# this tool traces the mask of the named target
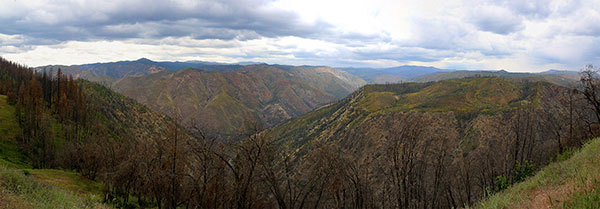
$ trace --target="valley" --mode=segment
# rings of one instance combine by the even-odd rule
[[[326,67],[303,67],[257,64],[251,65],[211,65],[192,63],[166,62],[155,62],[145,59],[133,61],[75,66],[61,66],[65,69],[64,73],[103,84],[120,93],[171,117],[180,117],[182,124],[188,127],[197,126],[212,135],[234,138],[248,133],[253,129],[271,127],[289,119],[306,113],[318,107],[341,99],[367,82],[342,70]],[[61,67],[55,66],[37,67],[39,71],[55,72]],[[166,68],[161,66],[175,66],[180,68]],[[102,76],[110,79],[101,80]],[[199,69],[193,69],[188,67],[199,67]]]

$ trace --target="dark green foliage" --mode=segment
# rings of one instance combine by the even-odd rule
[[[496,177],[496,183],[495,192],[499,192],[504,190],[508,188],[512,183],[505,175],[501,175]]]
[[[535,169],[533,164],[531,160],[526,160],[523,164],[517,161],[515,164],[514,169],[514,173],[512,177],[508,177],[505,175],[496,176],[494,192],[499,192],[504,190],[508,188],[512,185],[521,182],[534,175],[535,173]]]
[[[573,149],[569,149],[563,152],[564,153],[560,153],[555,157],[557,158],[551,158],[550,160],[551,164],[553,162],[561,162],[566,160],[570,158],[575,152],[575,150]]]
[[[514,170],[515,170],[515,172],[512,183],[515,183],[523,181],[534,174],[535,169],[534,168],[533,162],[529,160],[527,160],[523,162],[525,163],[516,162]]]

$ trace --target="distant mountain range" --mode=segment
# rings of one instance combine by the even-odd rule
[[[415,78],[421,76],[438,73],[445,72],[450,72],[455,70],[445,69],[441,69],[433,67],[429,67],[408,65],[395,67],[387,68],[351,68],[353,67],[345,68],[339,68],[362,78],[366,81],[370,83],[397,83],[403,81],[410,81]]]
[[[369,83],[378,84],[408,82],[424,82],[445,80],[449,79],[471,77],[480,76],[487,77],[491,76],[496,77],[527,77],[534,76],[545,77],[555,84],[565,85],[573,81],[577,81],[579,78],[578,72],[552,69],[550,70],[538,73],[513,73],[502,70],[463,70],[443,69],[432,67],[406,65],[388,68],[359,68],[345,67],[339,68],[345,71],[362,78]]]
[[[461,71],[442,72],[424,75],[417,77],[413,78],[412,81],[417,82],[425,82],[440,81],[444,80],[461,78],[478,77],[489,77],[512,78],[526,78],[536,80],[544,80],[558,85],[572,87],[577,85],[580,77],[578,72],[572,71],[558,71],[554,70],[546,71],[538,73],[513,73],[502,70],[498,71],[473,71],[459,70]]]
[[[37,67],[37,69],[54,71],[59,68],[67,73],[87,78],[92,76],[101,77],[120,78],[130,76],[138,76],[150,74],[163,71],[168,71],[173,72],[187,68],[193,68],[219,72],[232,72],[242,67],[242,65],[234,64],[228,64],[212,62],[195,61],[185,62],[157,62],[144,58],[132,61],[123,61],[104,63],[99,63],[76,65],[67,66],[61,65],[53,65]]]
[[[175,72],[182,69],[191,68],[217,72],[234,72],[239,71],[244,65],[258,65],[266,63],[254,62],[222,63],[217,62],[195,61],[176,62],[166,61],[154,61],[144,58],[131,61],[123,61],[104,63],[98,63],[68,66],[58,65],[40,66],[39,69],[55,71],[59,67],[67,73],[72,74],[76,77],[84,77],[89,80],[98,81],[112,82],[111,78],[120,78],[130,76],[137,76],[151,74],[156,72],[165,71]],[[418,82],[433,81],[455,78],[459,78],[479,75],[482,76],[522,76],[555,75],[571,79],[578,79],[578,72],[553,69],[538,73],[513,73],[502,70],[464,70],[444,69],[428,66],[403,65],[401,66],[386,68],[365,68],[343,67],[336,68],[359,77],[369,83],[377,83],[381,84],[388,83],[409,82],[414,81]],[[282,68],[288,68],[291,66],[281,65],[272,65]]]

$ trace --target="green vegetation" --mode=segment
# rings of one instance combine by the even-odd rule
[[[499,192],[504,190],[508,188],[512,185],[523,181],[534,174],[534,166],[532,162],[527,160],[523,163],[517,161],[515,165],[514,172],[515,172],[514,177],[510,178],[505,175],[497,176],[495,184],[495,191],[493,192]]]
[[[119,202],[127,201],[131,190],[116,183],[131,186],[131,181],[122,182],[123,176],[132,177],[131,173],[113,171],[132,159],[124,159],[125,154],[134,155],[133,148],[154,148],[161,149],[162,145],[150,146],[150,141],[161,142],[166,133],[167,128],[178,137],[190,137],[181,126],[174,125],[171,119],[119,94],[112,91],[104,86],[86,81],[76,81],[60,73],[53,75],[35,72],[28,68],[0,58],[0,94],[7,95],[0,98],[0,164],[7,175],[0,177],[0,184],[7,187],[0,189],[0,208],[85,208],[94,207],[95,203],[104,201],[119,206]],[[145,203],[140,198],[144,195],[137,193],[138,203]],[[133,143],[149,143],[139,147]],[[15,174],[24,175],[28,181]],[[137,162],[126,165],[140,165]],[[142,174],[158,173],[154,171]],[[150,199],[150,208],[154,204]],[[157,197],[165,197],[162,193]],[[153,179],[148,182],[158,182]],[[146,188],[145,184],[139,187]]]
[[[4,95],[0,95],[0,208],[92,208],[105,207],[98,204],[102,199],[102,184],[87,179],[72,171],[67,171],[52,169],[31,169],[31,160],[20,150],[17,139],[20,135],[20,129],[16,120],[14,106],[8,104]],[[58,127],[56,130],[60,130],[59,124],[52,124]]]
[[[207,112],[210,118],[228,118],[227,120],[223,120],[221,127],[213,127],[226,133],[243,133],[247,131],[242,130],[250,124],[259,124],[260,120],[256,114],[255,111],[248,108],[243,104],[238,101],[234,98],[229,95],[225,90],[222,90],[221,93],[212,98],[201,111]]]
[[[289,121],[271,130],[269,135],[279,139],[283,144],[297,148],[302,146],[312,139],[319,138],[319,135],[345,133],[357,127],[365,121],[378,116],[395,113],[416,111],[425,112],[455,112],[460,119],[465,121],[470,120],[480,114],[494,114],[499,112],[515,110],[524,104],[536,104],[541,92],[550,84],[542,82],[515,82],[496,77],[487,77],[485,78],[469,78],[446,80],[433,83],[370,84],[365,86],[345,99],[337,103],[323,107]],[[469,141],[462,146],[476,146],[478,141]]]
[[[600,208],[600,137],[589,142],[573,154],[568,160],[555,162],[547,166],[540,171],[533,177],[521,183],[511,186],[506,190],[490,197],[480,203],[477,207],[484,208],[551,208],[555,207],[570,208]]]
[[[578,147],[594,135],[591,124],[600,120],[600,113],[590,118],[591,109],[586,107],[581,95],[569,89],[541,82],[518,81],[495,78],[469,78],[417,84],[369,85],[336,103],[325,106],[269,132],[257,132],[238,141],[210,137],[201,132],[195,132],[196,139],[175,122],[102,86],[83,81],[76,83],[58,72],[56,78],[4,61],[10,79],[4,79],[0,93],[8,95],[8,104],[16,104],[14,112],[7,108],[4,114],[16,116],[21,132],[15,132],[18,146],[5,146],[11,163],[17,165],[19,150],[30,157],[32,168],[67,168],[78,172],[49,169],[8,168],[0,170],[0,191],[6,207],[55,207],[59,208],[96,207],[100,200],[117,207],[166,208],[261,208],[278,206],[282,208],[310,207],[321,208],[453,208],[473,204],[494,192],[507,191],[511,184],[526,181],[539,168],[547,164],[549,158],[572,147]],[[248,118],[243,112],[250,112],[264,118],[264,113],[282,120],[291,117],[288,110],[307,111],[332,94],[314,91],[316,86],[338,92],[345,89],[338,85],[309,85],[298,80],[309,77],[308,82],[319,82],[320,78],[267,65],[255,65],[238,72],[223,74],[187,69],[174,73],[158,72],[139,80],[128,78],[119,81],[136,85],[129,93],[144,94],[138,100],[164,105],[159,110],[175,115],[168,108],[177,108],[184,117],[208,107],[213,115],[201,115],[208,120],[198,122],[208,124],[220,121],[227,126],[243,129]],[[577,164],[573,182],[563,187],[565,198],[547,193],[534,193],[533,200],[570,207],[596,207],[598,179],[579,177],[581,165]],[[534,202],[498,207],[540,207]],[[569,163],[567,152],[555,158],[558,163]],[[562,184],[540,184],[545,191],[556,191],[548,187]],[[179,98],[190,99],[183,102],[193,106],[180,106]],[[585,96],[598,92],[585,90]],[[226,115],[241,122],[228,121]],[[5,126],[15,126],[14,120]]]
[[[90,180],[73,171],[69,171],[53,169],[24,169],[23,171],[29,175],[33,176],[37,180],[44,183],[54,185],[62,189],[63,189],[80,194],[88,195],[90,197],[94,200],[99,202],[102,201],[102,191],[103,185],[98,182]]]
[[[458,79],[441,81],[416,92],[394,95],[386,94],[387,97],[382,97],[382,92],[372,92],[368,94],[365,109],[370,112],[378,112],[415,111],[432,111],[436,112],[443,111],[457,111],[461,112],[482,111],[498,111],[504,109],[509,108],[511,103],[518,102],[523,90],[515,83],[499,78],[492,77],[490,78],[478,78]],[[396,98],[397,102],[395,106],[390,100]]]
[[[87,99],[95,109],[93,118],[102,125],[104,129],[112,138],[119,139],[130,137],[134,134],[139,137],[146,138],[164,133],[166,129],[166,125],[170,119],[162,114],[158,113],[143,105],[138,103],[132,99],[126,97],[113,91],[108,88],[98,84],[80,79],[78,83],[87,96],[89,95]]]
[[[16,120],[15,114],[15,110],[14,106],[8,105],[6,96],[0,94],[0,165],[17,168],[29,168],[31,167],[29,158],[21,152],[19,150],[17,139],[20,135],[21,130]]]
[[[55,186],[43,183],[30,176],[25,175],[28,173],[20,170],[7,168],[0,165],[0,208],[46,208],[50,209],[59,208],[106,208],[106,206],[99,204],[95,195],[81,194],[77,194],[65,189]],[[38,171],[42,173],[47,171]],[[38,172],[36,169],[32,171]]]
[[[579,145],[590,138],[583,122],[592,116],[582,108],[586,105],[579,95],[571,95],[569,89],[542,81],[510,80],[496,77],[449,79],[433,83],[378,84],[365,86],[341,101],[318,109],[291,120],[270,130],[267,135],[281,144],[292,153],[299,164],[323,147],[331,145],[340,150],[341,155],[348,154],[353,166],[368,170],[373,169],[373,178],[382,177],[381,168],[372,165],[386,155],[392,156],[396,140],[401,143],[401,154],[408,152],[423,158],[419,165],[423,172],[413,171],[417,177],[409,181],[414,184],[402,188],[407,193],[399,195],[406,197],[420,192],[429,197],[418,200],[427,205],[433,200],[444,207],[457,207],[474,204],[484,197],[508,189],[510,185],[524,181],[546,164],[551,155],[562,161],[569,156],[568,152],[556,157],[557,153]],[[440,177],[450,190],[436,193],[435,187],[441,185],[434,180]],[[578,102],[573,102],[573,119],[569,121],[569,98],[578,98]],[[411,201],[394,203],[396,207],[411,205]],[[386,188],[380,185],[370,184],[377,192]],[[418,180],[426,169],[428,177]],[[383,160],[383,165],[389,165],[390,161]],[[414,139],[418,139],[414,144],[410,144]],[[404,188],[413,186],[413,190]],[[571,134],[568,127],[573,127]],[[423,206],[415,204],[417,208]]]

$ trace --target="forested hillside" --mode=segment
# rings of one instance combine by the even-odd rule
[[[15,113],[3,116],[2,131],[7,134],[0,138],[2,146],[0,163],[11,168],[26,168],[41,169],[54,168],[73,169],[85,178],[102,182],[104,186],[100,200],[120,207],[128,204],[130,192],[136,191],[145,195],[136,197],[138,206],[153,205],[168,198],[163,194],[170,191],[161,189],[151,193],[146,190],[154,185],[161,188],[160,181],[174,172],[168,167],[175,167],[167,156],[177,151],[172,146],[182,146],[183,141],[191,144],[191,136],[171,119],[108,89],[98,84],[80,80],[76,81],[60,72],[56,74],[38,73],[30,68],[6,60],[0,59],[0,94],[6,95],[7,106],[2,107],[3,111]],[[138,188],[144,188],[143,191],[132,190],[133,179]],[[154,201],[153,194],[158,198]]]
[[[518,182],[530,175],[538,168],[548,163],[549,159],[571,147],[578,147],[588,139],[597,134],[597,121],[583,94],[577,91],[545,82],[524,80],[512,81],[494,77],[447,80],[433,83],[413,83],[378,85],[367,85],[340,102],[324,107],[276,127],[268,132],[269,137],[295,154],[298,164],[314,165],[314,159],[328,159],[325,171],[336,179],[324,179],[319,183],[338,185],[335,190],[323,190],[331,199],[321,200],[320,204],[338,207],[342,204],[358,204],[354,207],[444,208],[457,207],[471,204],[488,195],[504,189],[513,182]],[[340,195],[345,198],[343,202],[337,202]]]

